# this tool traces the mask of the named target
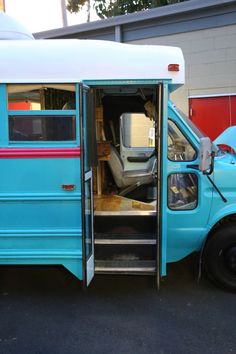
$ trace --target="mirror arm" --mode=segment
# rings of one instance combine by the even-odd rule
[[[214,169],[214,162],[215,152],[212,152],[211,155],[211,162],[210,169],[202,172],[204,173],[202,174],[207,175],[211,175],[213,173]],[[192,164],[188,165],[185,167],[194,169],[196,170],[199,170],[199,165],[195,164],[190,165]]]
[[[195,164],[191,164],[186,166],[188,168],[189,168],[197,170],[199,170],[199,165]]]
[[[210,177],[209,175],[213,172],[214,168],[214,153],[213,153],[211,166],[209,170],[210,171],[204,171],[203,174],[207,177],[209,181],[212,185],[216,191],[220,196],[224,203],[228,202],[227,201],[227,199],[226,199],[218,188]],[[197,170],[199,170],[199,165],[194,165],[188,165],[185,167]]]
[[[208,174],[207,177],[210,182],[214,188],[220,196],[224,203],[228,202],[227,201],[227,199],[226,199],[218,188],[213,181],[209,176]]]
[[[212,152],[211,155],[211,165],[209,170],[205,171],[203,171],[203,174],[207,177],[209,181],[212,185],[223,201],[225,204],[227,201],[227,199],[226,199],[210,177],[214,169],[214,162],[215,152]],[[199,165],[196,165],[192,164],[194,165],[188,165],[185,167],[190,168],[197,170],[199,170]]]

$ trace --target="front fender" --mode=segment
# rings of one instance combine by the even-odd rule
[[[208,224],[207,229],[206,235],[210,234],[209,233],[212,229],[218,222],[226,217],[235,214],[236,216],[236,203],[232,203],[229,205],[225,205],[225,207],[221,208],[218,212],[214,214],[212,218],[210,219]]]
[[[199,254],[198,263],[198,281],[200,281],[202,273],[203,259],[203,257],[205,246],[207,242],[209,233],[218,222],[226,217],[234,214],[235,216],[236,214],[236,203],[231,203],[230,205],[226,205],[225,207],[220,209],[217,213],[213,214],[213,216],[209,221],[206,231],[206,235],[202,243],[201,249]]]

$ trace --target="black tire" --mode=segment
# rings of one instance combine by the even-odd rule
[[[205,248],[203,256],[204,268],[208,277],[216,283],[222,287],[232,291],[236,291],[236,222],[231,222],[216,230],[215,232],[207,242]]]

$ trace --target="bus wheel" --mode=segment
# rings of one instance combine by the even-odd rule
[[[226,288],[230,290],[236,291],[236,222],[228,224],[221,228],[215,231],[214,235],[207,241],[204,252],[204,267],[208,277],[222,287]]]

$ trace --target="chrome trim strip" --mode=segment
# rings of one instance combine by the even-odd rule
[[[126,210],[118,211],[96,211],[95,209],[94,215],[97,216],[140,216],[155,216],[156,214],[156,210],[144,211],[134,210],[136,211],[124,211]]]
[[[134,268],[128,267],[96,267],[95,265],[95,272],[102,272],[106,273],[110,272],[119,273],[117,272],[124,273],[154,273],[156,272],[156,268],[154,267],[132,267]]]
[[[135,240],[129,239],[95,239],[95,244],[112,245],[150,245],[156,245],[156,240],[154,239],[133,239]]]
[[[216,98],[221,97],[236,96],[236,93],[219,93],[217,94],[213,94],[197,95],[192,95],[188,96],[188,99],[203,98]]]

